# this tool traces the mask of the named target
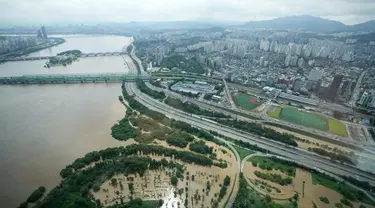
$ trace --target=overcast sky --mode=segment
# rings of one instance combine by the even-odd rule
[[[16,24],[43,24],[66,23],[124,22],[135,21],[164,21],[187,20],[221,20],[242,21],[272,19],[272,18],[293,15],[308,14],[312,15],[340,21],[346,24],[355,24],[370,20],[375,18],[375,0],[0,0],[0,23],[9,25]]]

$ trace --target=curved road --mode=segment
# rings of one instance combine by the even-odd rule
[[[373,202],[375,202],[375,198],[371,195],[365,190],[356,186],[333,174],[328,173],[324,173],[331,177],[335,178],[338,181],[344,182],[354,188],[361,191],[366,194],[366,196],[370,198]],[[249,158],[256,156],[270,157],[274,157],[277,155],[259,153],[254,153],[256,154],[251,154],[246,156],[241,162],[241,172],[243,172],[244,166],[246,162],[247,162]],[[279,157],[280,159],[287,160],[292,162],[296,162],[297,161],[291,160],[289,160],[285,158]],[[252,184],[251,183],[247,177],[245,177],[246,180],[248,184]],[[299,164],[302,165],[304,166],[304,164]]]
[[[238,182],[239,184],[239,174],[241,171],[241,160],[239,155],[237,151],[232,145],[232,144],[224,139],[223,139],[219,137],[214,137],[217,139],[223,142],[229,146],[229,147],[234,153],[237,159],[237,168],[236,179],[233,184],[232,189],[233,190],[231,195],[228,201],[227,206],[228,208],[232,207],[235,200],[237,194],[234,194],[238,192],[239,187]]]

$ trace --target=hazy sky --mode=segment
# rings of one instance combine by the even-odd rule
[[[0,23],[9,25],[12,24],[42,24],[65,23],[110,22],[149,21],[197,20],[225,20],[244,21],[269,19],[277,17],[293,15],[307,14],[324,17],[329,19],[341,21],[346,24],[354,24],[373,19],[375,19],[375,0],[0,0]]]

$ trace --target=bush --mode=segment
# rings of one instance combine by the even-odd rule
[[[155,99],[157,99],[161,100],[165,98],[166,97],[164,92],[162,90],[161,92],[155,91],[147,87],[147,86],[144,82],[144,81],[140,79],[136,79],[136,83],[138,88],[139,88],[141,92],[146,94]]]
[[[343,154],[331,152],[325,150],[320,148],[308,148],[308,150],[316,153],[323,156],[329,157],[333,160],[334,160],[350,164],[355,165],[355,162],[354,162],[347,156]]]
[[[27,208],[28,206],[28,202],[23,202],[17,207],[20,208]]]
[[[27,202],[29,202],[33,203],[40,199],[44,194],[46,190],[47,189],[43,186],[41,186],[37,189],[28,197]]]
[[[324,202],[325,204],[329,204],[329,201],[327,197],[320,197],[320,199],[319,197],[320,201]]]
[[[100,185],[98,184],[94,184],[93,186],[93,190],[94,192],[98,192],[100,189]]]
[[[166,98],[165,103],[173,107],[192,114],[208,116],[213,117],[225,118],[229,118],[230,116],[225,115],[225,114],[212,111],[209,111],[201,108],[197,105],[192,103],[186,102],[183,103],[180,99],[169,97]]]
[[[228,176],[226,176],[224,180],[223,185],[222,184],[219,194],[218,199],[219,203],[221,200],[225,195],[227,191],[227,189],[230,183],[230,177]]]
[[[173,186],[177,186],[178,180],[179,179],[175,176],[172,176],[171,179],[171,183]]]
[[[187,146],[188,142],[184,139],[180,137],[174,137],[173,135],[169,135],[166,140],[166,142],[170,145],[176,146],[178,147],[185,148]]]
[[[297,147],[298,145],[296,141],[295,142],[296,137],[293,135],[284,133],[280,133],[272,129],[264,127],[260,124],[252,122],[249,122],[237,120],[228,120],[230,119],[225,120],[217,119],[216,121],[219,123],[248,132],[254,134],[273,140],[277,141],[293,146]]]
[[[230,184],[230,180],[232,179],[228,176],[226,176],[224,180],[224,184],[222,185],[227,186],[231,185]]]
[[[335,203],[335,206],[338,208],[344,208],[344,206],[340,203]]]
[[[121,141],[136,137],[140,134],[139,130],[132,127],[129,123],[129,121],[127,117],[125,117],[117,124],[114,125],[111,129],[111,133],[112,137],[116,139]]]
[[[345,199],[341,199],[340,202],[345,205],[351,207],[353,207],[353,205],[349,200]]]
[[[204,141],[200,140],[198,141],[196,141],[190,144],[189,149],[190,150],[194,152],[196,152],[202,154],[211,154],[212,152],[212,147],[207,146]]]
[[[278,174],[268,173],[263,173],[259,171],[254,171],[254,173],[257,177],[277,183],[283,186],[286,185],[288,185],[292,183],[292,178],[288,177],[284,178],[282,178],[282,176]]]

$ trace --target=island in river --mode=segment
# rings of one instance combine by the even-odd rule
[[[69,50],[57,54],[57,55],[50,58],[49,59],[46,63],[44,67],[50,68],[52,66],[61,66],[61,65],[65,66],[71,64],[75,61],[77,61],[80,56],[83,53],[79,50]]]

